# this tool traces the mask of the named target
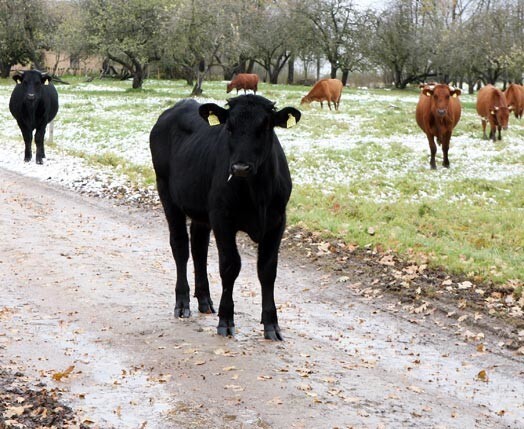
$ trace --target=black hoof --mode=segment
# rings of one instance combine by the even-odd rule
[[[229,336],[233,337],[235,334],[235,327],[233,319],[229,320],[220,319],[219,324],[217,328],[217,334],[225,337]]]
[[[268,326],[264,328],[264,338],[268,340],[277,341],[283,341],[283,338],[281,334],[280,329],[277,325],[268,325]]]
[[[191,316],[191,312],[189,308],[185,307],[175,307],[174,312],[174,316],[177,318],[188,318]]]
[[[215,309],[214,309],[212,300],[208,298],[200,300],[198,308],[200,313],[209,314],[215,313]]]
[[[43,165],[43,160],[41,159],[37,159],[36,162],[36,164],[41,165]]]
[[[217,334],[224,337],[234,337],[235,333],[235,327],[219,327],[221,326],[217,327]]]
[[[24,162],[30,162],[32,158],[30,157],[24,157]]]
[[[432,170],[436,170],[437,169],[436,165],[432,164],[430,166]]]

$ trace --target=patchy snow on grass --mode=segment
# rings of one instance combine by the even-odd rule
[[[510,118],[510,130],[503,133],[503,141],[495,142],[481,140],[480,122],[473,109],[465,110],[451,143],[449,154],[451,169],[441,168],[441,148],[437,153],[437,171],[429,170],[429,149],[426,137],[416,124],[413,112],[419,95],[415,92],[352,90],[344,91],[339,111],[331,110],[316,103],[300,107],[300,100],[308,88],[262,85],[260,90],[277,103],[277,109],[291,105],[297,106],[302,112],[302,119],[295,128],[276,130],[288,157],[294,183],[298,185],[315,185],[329,193],[344,187],[348,187],[348,198],[362,198],[380,202],[391,202],[407,196],[397,189],[398,182],[416,182],[418,190],[409,195],[410,200],[438,199],[444,196],[451,200],[464,200],[472,196],[450,194],[449,186],[467,179],[505,181],[524,174],[523,123]],[[99,81],[58,87],[61,107],[54,126],[54,146],[46,147],[47,158],[43,167],[23,162],[23,141],[17,125],[7,108],[13,85],[4,80],[0,84],[0,120],[3,126],[0,132],[0,166],[28,175],[74,187],[80,183],[96,192],[103,186],[123,186],[126,179],[115,167],[89,164],[81,155],[117,155],[129,163],[150,167],[149,132],[161,113],[191,91],[182,81],[146,81],[145,90],[137,92],[129,91],[129,82]],[[224,106],[232,94],[225,94],[225,82],[206,83],[205,96],[195,98],[201,103],[212,102]],[[474,102],[474,96],[460,97],[469,103]]]

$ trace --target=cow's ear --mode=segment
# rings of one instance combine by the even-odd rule
[[[434,92],[430,89],[426,89],[425,91],[424,89],[424,94],[429,97],[431,97],[433,93]]]
[[[450,91],[452,96],[455,98],[461,95],[461,90],[457,88],[454,89]]]
[[[202,118],[212,126],[223,124],[227,121],[228,114],[227,110],[213,103],[207,103],[199,106],[199,113]]]
[[[45,85],[49,85],[52,79],[52,77],[45,73],[43,73],[41,78],[41,82]]]
[[[23,79],[23,73],[15,73],[17,74],[13,75],[13,79],[17,84],[21,84]]]
[[[285,107],[279,111],[274,114],[274,125],[279,127],[286,128],[290,128],[297,124],[301,117],[301,113],[296,109],[292,107]]]

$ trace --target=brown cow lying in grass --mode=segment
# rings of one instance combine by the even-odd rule
[[[522,118],[524,111],[524,88],[522,85],[514,84],[510,84],[504,93],[505,95],[508,107],[509,110],[514,112],[515,118]]]
[[[461,89],[456,89],[451,87],[446,84],[431,84],[422,86],[416,110],[416,120],[421,129],[424,131],[428,139],[431,155],[430,165],[432,169],[436,169],[435,157],[437,149],[434,139],[436,138],[438,144],[442,146],[443,158],[442,166],[449,168],[448,150],[453,129],[457,124],[461,115],[461,105],[458,97],[461,93]]]
[[[331,101],[334,105],[336,110],[338,110],[343,86],[342,82],[337,79],[322,79],[315,83],[315,84],[308,94],[302,98],[301,103],[302,104],[310,103],[314,101],[319,101],[323,109],[323,101],[327,101],[329,109],[331,110]]]
[[[246,95],[246,90],[252,90],[256,94],[258,88],[258,84],[259,78],[257,74],[239,73],[241,74],[236,75],[233,79],[227,86],[226,92],[229,93],[235,88],[238,94],[239,89],[243,89]]]
[[[490,124],[490,134],[489,138],[495,141],[496,139],[496,132],[498,129],[498,140],[502,140],[501,133],[501,129],[508,129],[509,111],[504,93],[499,89],[491,85],[486,85],[479,90],[477,97],[476,109],[481,118],[483,131],[483,138],[488,139],[486,132],[486,128],[488,121]]]

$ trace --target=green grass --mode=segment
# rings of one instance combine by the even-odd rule
[[[371,246],[386,250],[391,249],[407,259],[419,254],[432,266],[479,280],[500,283],[524,279],[524,176],[506,173],[524,166],[522,144],[524,122],[510,118],[510,127],[500,142],[483,141],[480,121],[475,110],[475,96],[464,94],[461,98],[463,113],[452,139],[449,170],[442,168],[440,148],[437,155],[438,171],[430,171],[427,139],[415,122],[414,115],[418,94],[417,89],[403,91],[344,89],[340,110],[321,109],[318,103],[301,106],[300,101],[310,88],[303,86],[272,85],[260,83],[260,94],[277,102],[277,108],[292,106],[299,108],[303,115],[297,127],[291,130],[276,130],[282,141],[295,144],[286,150],[294,183],[293,193],[288,209],[289,224],[317,231],[326,238],[336,238],[362,247]],[[162,111],[190,94],[192,87],[181,81],[146,80],[143,90],[131,90],[131,81],[97,80],[87,84],[81,77],[65,77],[72,85],[56,85],[62,102],[55,130],[55,147],[92,164],[114,169],[126,175],[136,186],[149,186],[155,183],[148,147],[148,133]],[[225,94],[225,82],[204,82],[203,100],[223,103],[237,93]],[[13,85],[12,80],[0,80],[0,96],[7,98]],[[17,130],[9,133],[0,129],[0,140],[20,139]],[[0,120],[10,121],[8,112],[0,112]]]

